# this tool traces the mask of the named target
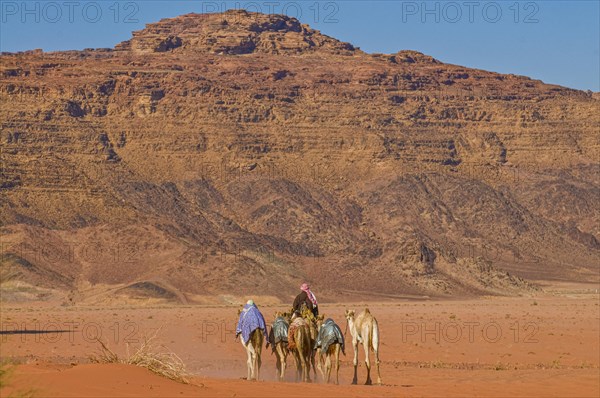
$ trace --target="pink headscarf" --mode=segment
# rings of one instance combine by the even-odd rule
[[[317,307],[317,300],[315,296],[310,289],[309,285],[306,282],[302,284],[300,288],[302,291],[306,292],[309,299],[315,307],[316,305]]]

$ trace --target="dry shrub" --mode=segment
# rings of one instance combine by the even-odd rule
[[[130,353],[130,345],[126,343],[126,356],[121,358],[114,352],[100,339],[96,339],[101,347],[97,354],[90,356],[90,361],[94,363],[115,363],[128,364],[143,367],[159,375],[185,384],[189,383],[187,376],[188,376],[185,365],[179,356],[171,351],[163,345],[158,343],[157,340],[160,328],[154,334],[149,337],[145,336],[142,343]]]

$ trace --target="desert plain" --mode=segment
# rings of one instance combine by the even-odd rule
[[[368,307],[379,321],[381,334],[380,356],[383,385],[365,386],[364,355],[359,347],[359,385],[351,385],[353,351],[349,336],[346,336],[346,355],[341,357],[340,385],[324,384],[320,374],[309,384],[295,384],[293,359],[289,356],[285,382],[276,382],[275,359],[269,348],[264,350],[260,381],[246,381],[246,354],[234,335],[238,306],[181,306],[141,305],[106,307],[50,307],[46,305],[4,306],[2,312],[1,359],[10,358],[16,366],[3,395],[33,392],[34,396],[63,397],[137,396],[254,397],[274,396],[389,397],[477,396],[488,397],[520,396],[595,397],[600,393],[599,334],[600,316],[598,284],[555,284],[539,294],[520,297],[491,297],[445,300],[423,299],[344,303],[323,303],[321,311],[344,327],[344,309]],[[127,345],[134,347],[156,331],[161,343],[179,356],[189,372],[189,384],[178,383],[136,366],[116,364],[91,364],[88,357],[98,353],[100,347],[94,338],[99,337],[117,354],[124,355]],[[272,322],[273,312],[288,308],[281,304],[258,305],[268,322]]]

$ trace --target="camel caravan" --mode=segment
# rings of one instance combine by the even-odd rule
[[[345,339],[340,327],[333,319],[318,314],[318,306],[316,298],[306,282],[301,287],[301,292],[295,299],[291,310],[287,312],[276,312],[268,334],[265,319],[254,302],[250,299],[239,312],[239,319],[236,331],[236,339],[241,335],[241,342],[247,353],[247,380],[259,380],[261,363],[262,345],[266,342],[266,349],[270,346],[276,359],[276,376],[279,381],[284,381],[286,372],[288,355],[292,356],[295,366],[295,381],[311,382],[311,369],[313,374],[313,379],[317,380],[317,368],[324,383],[330,383],[332,370],[334,370],[334,383],[339,385],[340,352],[345,356]],[[353,365],[354,373],[352,384],[357,384],[357,372],[359,343],[363,345],[367,372],[366,385],[372,384],[371,373],[370,351],[374,353],[377,372],[377,384],[381,385],[379,350],[379,329],[377,321],[367,308],[358,314],[351,310],[345,310],[346,331],[350,331],[354,353]]]

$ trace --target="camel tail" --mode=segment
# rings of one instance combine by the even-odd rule
[[[379,344],[379,332],[377,320],[373,317],[373,326],[371,332],[370,341],[371,339],[371,348],[373,351],[378,352]]]

